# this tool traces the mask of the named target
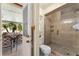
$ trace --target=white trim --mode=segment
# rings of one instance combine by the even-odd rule
[[[34,23],[35,27],[34,38],[34,56],[39,56],[39,4],[34,4]]]
[[[62,6],[66,4],[67,3],[56,3],[52,5],[43,11],[44,13],[45,14],[46,14]]]

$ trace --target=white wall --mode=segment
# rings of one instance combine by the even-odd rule
[[[39,26],[39,35],[41,35],[40,40],[40,45],[43,41],[44,43],[44,16],[43,11],[40,7],[40,13]]]
[[[1,3],[0,5],[0,57],[2,54],[2,40],[1,29]]]
[[[2,14],[2,20],[7,21],[20,22],[22,23],[23,19],[22,18],[22,8],[21,8],[14,4],[6,3],[2,3],[1,6],[2,10],[1,8]]]

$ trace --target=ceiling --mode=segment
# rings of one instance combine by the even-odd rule
[[[54,3],[40,3],[40,8],[44,10],[46,9],[53,4],[56,4]],[[28,4],[26,3],[17,3],[23,6],[26,6]]]
[[[50,6],[54,4],[55,3],[40,3],[40,8],[44,10],[48,8]]]

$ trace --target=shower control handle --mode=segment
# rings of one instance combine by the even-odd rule
[[[59,35],[59,30],[57,30],[57,35]]]
[[[28,40],[27,39],[26,43],[32,42]]]

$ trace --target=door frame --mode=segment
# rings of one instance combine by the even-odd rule
[[[33,46],[33,55],[35,56],[39,56],[39,18],[40,20],[39,16],[40,18],[39,9],[39,3],[33,3],[33,15],[32,13],[33,17],[33,20],[34,24],[33,22],[34,28],[34,33]]]
[[[39,3],[28,3],[26,6],[28,6],[28,13],[27,11],[28,19],[27,17],[28,21],[28,25],[27,23],[28,27],[27,25],[28,29],[27,31],[29,32],[27,34],[30,38],[31,36],[32,44],[32,48],[31,53],[32,51],[31,55],[35,56],[39,56]],[[26,8],[27,7],[25,7],[25,8]],[[32,36],[32,34],[33,34],[33,35]]]

